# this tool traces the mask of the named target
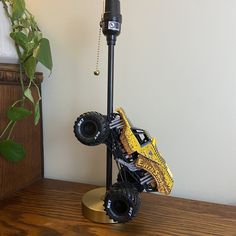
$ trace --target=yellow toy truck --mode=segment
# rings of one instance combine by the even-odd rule
[[[116,184],[115,182],[106,193],[104,201],[104,207],[107,214],[110,218],[119,223],[125,223],[132,219],[138,212],[141,202],[140,197],[140,193],[144,191],[149,192],[159,192],[167,195],[171,192],[173,185],[173,178],[170,170],[157,148],[155,138],[151,138],[145,130],[133,127],[121,107],[110,117],[108,117],[96,112],[87,112],[78,117],[74,125],[74,131],[75,135],[80,142],[86,145],[93,146],[103,143],[112,148],[112,152],[119,171]]]

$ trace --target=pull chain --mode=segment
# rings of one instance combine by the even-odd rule
[[[101,45],[101,39],[102,29],[100,25],[99,27],[98,42],[97,51],[96,64],[94,74],[95,76],[99,76],[100,74],[99,63],[100,59]],[[105,11],[105,1],[103,0],[103,9],[101,17],[101,20]]]
[[[99,65],[100,55],[101,41],[101,30],[102,32],[101,26],[99,29],[98,42],[97,52],[96,65],[94,73],[95,76],[99,76],[100,74]]]

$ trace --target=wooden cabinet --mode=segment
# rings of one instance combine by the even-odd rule
[[[26,151],[26,155],[25,159],[17,163],[14,163],[7,161],[0,156],[0,199],[10,195],[17,190],[21,189],[29,185],[43,177],[43,155],[42,132],[42,121],[36,127],[34,124],[33,115],[23,120],[18,122],[15,128],[13,135],[15,141],[21,143],[25,147]],[[12,64],[0,64],[0,127],[1,131],[7,124],[6,111],[9,106],[10,105],[21,97],[21,88],[19,84],[19,66]],[[39,87],[42,81],[43,77],[41,73],[37,73],[36,76]],[[33,95],[37,93],[36,88],[33,92]],[[32,106],[29,102],[26,106]],[[25,78],[25,83],[27,83],[27,78]]]

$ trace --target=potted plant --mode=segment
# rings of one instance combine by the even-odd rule
[[[8,121],[5,127],[0,130],[0,156],[9,161],[16,162],[22,160],[25,156],[25,150],[23,145],[14,140],[14,128],[19,121],[33,114],[35,126],[37,125],[40,119],[40,105],[41,97],[40,90],[37,84],[35,75],[37,64],[40,63],[51,71],[53,66],[49,41],[48,39],[44,38],[32,14],[27,10],[24,0],[0,0],[11,25],[12,32],[10,33],[10,37],[13,41],[17,52],[19,68],[19,81],[21,88],[21,96],[15,101],[14,101],[6,111],[6,114]],[[33,87],[37,92],[37,96],[32,94]],[[30,108],[26,105],[29,101],[31,105]]]

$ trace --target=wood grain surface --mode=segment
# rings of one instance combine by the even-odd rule
[[[159,236],[172,235],[170,236],[194,235],[202,236],[209,235],[221,235],[225,236],[236,235],[236,207],[182,199],[151,194],[145,193],[142,194],[142,204],[140,212],[130,223],[122,224],[99,224],[93,223],[84,218],[81,213],[81,197],[89,190],[95,188],[95,186],[54,180],[41,180],[26,189],[15,194],[11,198],[0,201],[0,236],[84,236],[133,236],[139,235],[146,236]]]
[[[0,63],[0,84],[6,84],[10,85],[12,84],[19,85],[20,79],[19,64],[12,64]],[[35,81],[38,85],[39,84],[43,81],[43,75],[41,72],[37,72],[35,75]],[[29,80],[24,74],[23,79],[24,83],[27,84],[28,84]]]
[[[34,121],[33,114],[25,119],[18,122],[13,133],[14,141],[21,143],[25,147],[26,151],[26,155],[25,159],[18,163],[14,163],[7,161],[2,157],[0,155],[0,199],[6,197],[10,194],[29,185],[38,180],[42,179],[43,173],[43,163],[42,140],[42,133],[41,120],[37,126],[34,125]],[[2,130],[6,125],[8,121],[6,116],[6,112],[10,105],[11,105],[17,100],[21,97],[21,88],[18,81],[19,79],[19,66],[14,64],[0,64],[0,130]],[[38,82],[42,81],[42,73],[36,74]],[[32,104],[26,102],[26,107],[32,108]],[[36,96],[37,92],[36,89],[33,89],[33,96]],[[27,78],[25,76],[25,82],[27,82]]]

